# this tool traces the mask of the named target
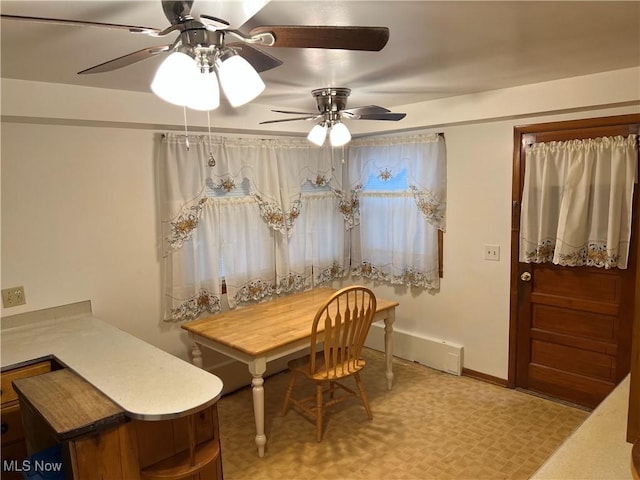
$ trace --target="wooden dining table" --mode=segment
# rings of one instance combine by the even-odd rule
[[[264,429],[264,374],[269,362],[309,348],[310,344],[312,322],[318,310],[329,297],[338,290],[326,287],[322,287],[303,292],[280,297],[276,299],[246,306],[183,324],[182,328],[188,331],[193,344],[192,355],[192,363],[202,369],[203,364],[201,347],[206,347],[246,364],[252,376],[252,393],[256,432],[255,441],[259,457],[263,457],[267,440]],[[373,322],[384,321],[385,334],[386,379],[388,388],[392,388],[393,380],[392,364],[393,346],[392,336],[395,317],[395,308],[400,304],[396,301],[377,298],[377,307]]]

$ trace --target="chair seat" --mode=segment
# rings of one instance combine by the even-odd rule
[[[353,360],[339,364],[327,370],[324,360],[324,352],[318,352],[316,355],[316,371],[312,373],[310,370],[311,366],[310,359],[310,355],[289,361],[288,366],[289,370],[300,372],[308,378],[317,381],[338,380],[358,372],[366,366],[366,361],[361,358],[357,360]]]

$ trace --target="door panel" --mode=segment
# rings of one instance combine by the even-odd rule
[[[613,388],[611,382],[602,381],[594,379],[590,379],[584,376],[552,368],[532,364],[531,369],[531,377],[528,383],[528,389],[536,392],[540,392],[551,397],[570,402],[575,404],[593,408],[607,396]]]
[[[614,362],[614,358],[610,355],[586,349],[574,347],[566,344],[551,342],[534,338],[532,342],[531,365],[538,365],[553,368],[557,365],[562,364],[564,370],[569,373],[584,375],[590,377],[607,381],[612,381]]]
[[[575,337],[577,339],[592,339],[614,343],[615,333],[616,320],[615,316],[609,315],[602,315],[597,313],[577,312],[549,305],[538,304],[533,307],[532,312],[532,328],[538,331],[548,331]]]
[[[523,282],[519,320],[521,348],[519,349],[517,386],[589,407],[594,407],[613,389],[628,367],[620,355],[624,351],[619,342],[629,342],[629,334],[623,338],[621,325],[630,325],[630,307],[634,298],[627,298],[624,286],[628,281],[634,282],[633,271],[616,269],[606,270],[590,267],[567,267],[550,264],[520,264],[523,271],[531,272],[531,281]]]
[[[619,276],[615,274],[615,270],[606,270],[593,267],[557,267],[552,264],[542,264],[540,268],[536,268],[536,275],[533,280],[535,294],[544,295],[561,296],[565,301],[580,305],[582,300],[601,303],[603,308],[619,304],[621,291]]]
[[[628,268],[607,270],[593,267],[568,267],[549,264],[528,264],[519,262],[519,209],[514,209],[512,228],[512,280],[510,385],[588,407],[593,408],[606,396],[629,371],[637,257],[638,192],[636,185],[631,248]],[[514,154],[514,207],[521,203],[526,163],[524,145],[539,141],[549,141],[640,133],[640,115],[541,125],[516,129],[516,150]],[[596,124],[598,120],[609,124],[602,128]]]

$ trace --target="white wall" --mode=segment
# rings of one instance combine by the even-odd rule
[[[176,342],[176,331],[159,322],[160,277],[155,199],[152,132],[136,130],[9,123],[2,123],[2,287],[25,285],[26,306],[2,310],[2,316],[90,299],[96,315],[170,352],[184,356],[184,346]]]
[[[3,81],[3,121],[1,127],[1,169],[2,185],[1,226],[1,288],[18,285],[25,286],[27,305],[1,310],[3,316],[89,299],[97,316],[181,358],[189,359],[187,340],[179,326],[160,321],[160,284],[154,162],[154,139],[159,130],[140,128],[142,123],[153,125],[151,120],[136,121],[136,128],[115,128],[127,125],[125,112],[121,123],[100,123],[84,118],[69,119],[63,107],[44,113],[30,104],[21,112],[15,101],[7,112],[5,99],[31,90],[33,86]],[[444,239],[444,275],[440,293],[434,295],[391,286],[373,286],[378,295],[399,298],[396,329],[465,345],[464,367],[505,379],[508,367],[510,212],[513,126],[534,123],[640,112],[640,91],[606,104],[602,92],[594,93],[594,109],[581,104],[573,112],[564,101],[556,114],[525,115],[516,111],[525,107],[514,102],[513,92],[505,93],[501,119],[477,119],[477,105],[469,102],[469,120],[460,107],[454,122],[446,108],[440,117],[427,106],[429,121],[424,130],[445,132],[448,155],[448,196],[447,229]],[[539,111],[548,112],[558,92],[547,84],[540,88]],[[500,262],[483,260],[483,244],[501,245]],[[494,102],[501,103],[500,92],[493,94]],[[208,364],[220,361],[218,357],[208,356]],[[527,102],[536,91],[528,87]],[[589,84],[590,77],[574,81]],[[450,122],[437,121],[446,117]]]
[[[568,114],[521,118],[516,120],[494,121],[439,128],[445,134],[447,149],[448,183],[447,202],[447,228],[444,237],[444,272],[440,292],[435,295],[408,290],[404,287],[376,285],[359,279],[355,280],[371,287],[379,296],[388,298],[398,296],[400,305],[397,310],[396,330],[464,345],[464,367],[503,379],[508,376],[511,202],[513,149],[513,128],[520,125],[640,112],[637,107],[610,109]],[[500,262],[484,260],[484,244],[501,245]],[[413,359],[410,351],[404,358]]]

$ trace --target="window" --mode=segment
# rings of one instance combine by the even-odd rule
[[[215,140],[192,138],[190,149],[186,151],[184,139],[174,135],[166,135],[160,152],[162,209],[165,319],[184,320],[219,310],[224,285],[230,308],[245,302],[258,301],[273,295],[306,289],[345,274],[344,220],[338,208],[339,200],[334,191],[341,190],[342,168],[326,149],[318,149],[305,140],[225,138]],[[216,159],[216,165],[207,164],[211,153]]]
[[[359,207],[359,222],[352,232],[352,266],[354,275],[397,284],[422,287],[431,290],[438,290],[441,270],[441,234],[445,225],[446,185],[446,169],[444,145],[444,138],[440,136],[421,136],[405,138],[399,137],[392,140],[378,139],[361,142],[354,141],[351,150],[349,173],[352,193]]]
[[[316,185],[307,181],[303,186],[301,193],[301,214],[297,221],[296,228],[289,239],[289,254],[295,270],[301,271],[304,267],[305,276],[311,278],[314,286],[344,276],[347,270],[345,264],[345,234],[344,221],[339,209],[339,200],[328,184],[322,185]]]
[[[220,276],[224,281],[223,290],[226,294],[226,270],[229,271],[229,284],[246,284],[257,278],[267,279],[276,275],[276,242],[286,242],[288,257],[289,275],[270,289],[265,289],[262,293],[266,296],[274,293],[285,293],[311,287],[344,275],[344,222],[338,210],[338,199],[328,184],[317,185],[307,180],[300,189],[299,213],[289,238],[278,237],[260,217],[259,207],[251,193],[248,180],[244,179],[241,185],[232,191],[226,192],[219,188],[209,188],[207,194],[219,210],[221,230]],[[250,301],[246,293],[242,301]]]
[[[350,257],[352,274],[390,282],[432,289],[438,289],[438,231],[443,230],[446,193],[446,168],[443,138],[434,134],[379,140],[353,140],[347,166],[328,149],[320,149],[303,140],[228,138],[193,138],[187,151],[183,136],[165,135],[159,157],[163,251],[164,315],[167,320],[185,320],[220,310],[224,284],[230,307],[280,294],[306,289],[348,274]],[[216,158],[216,164],[208,164],[211,156]]]

